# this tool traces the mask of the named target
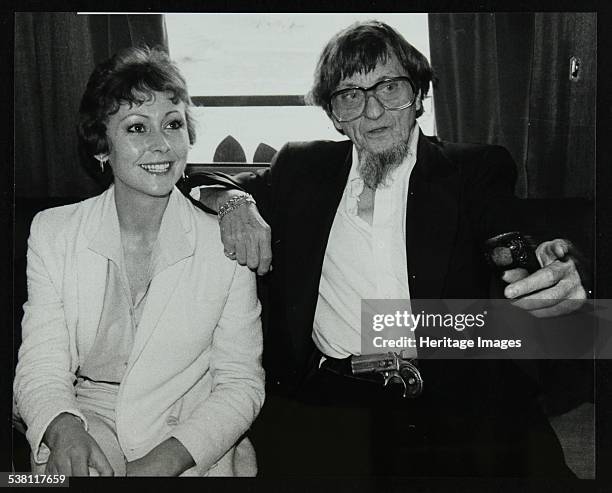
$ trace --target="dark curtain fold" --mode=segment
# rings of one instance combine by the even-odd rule
[[[128,46],[145,44],[167,46],[163,15],[80,15],[62,12],[45,13],[20,12],[15,15],[15,171],[16,197],[36,198],[53,197],[87,197],[102,192],[101,187],[85,170],[80,162],[75,128],[80,98],[93,67],[119,49]]]
[[[92,38],[92,47],[95,62],[97,63],[109,57],[120,49],[129,46],[161,46],[167,50],[167,35],[163,15],[88,15],[89,27]]]
[[[434,92],[437,130],[441,138],[455,141],[497,143],[508,148],[520,168],[516,193],[521,197],[540,198],[576,197],[592,198],[594,189],[596,74],[596,13],[503,13],[467,14],[429,14],[431,60],[438,79]],[[569,81],[569,65],[571,56],[581,59],[579,80]]]

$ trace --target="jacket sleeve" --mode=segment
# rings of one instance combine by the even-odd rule
[[[210,361],[210,370],[213,376],[212,391],[192,412],[190,416],[180,422],[171,434],[180,441],[190,453],[200,470],[206,471],[234,446],[249,428],[259,412],[264,400],[264,372],[261,365],[262,347],[262,338],[260,318],[260,305],[257,299],[254,274],[246,267],[236,266],[234,276],[223,312],[214,333]]]
[[[276,153],[269,167],[263,169],[238,173],[232,176],[217,172],[212,172],[201,171],[190,175],[188,181],[188,187],[193,188],[208,186],[221,188],[242,190],[252,195],[256,200],[258,209],[264,218],[270,223],[274,212],[275,194],[278,193],[279,177],[286,167],[280,162],[286,162],[289,155],[291,143],[287,143]]]
[[[51,271],[50,266],[59,267],[53,256],[50,228],[44,212],[36,215],[32,223],[28,244],[27,259],[27,279],[28,299],[24,306],[24,317],[22,323],[22,343],[19,352],[14,383],[14,395],[16,407],[27,428],[26,434],[36,461],[41,464],[48,459],[49,449],[42,442],[43,436],[50,422],[61,413],[71,413],[80,418],[87,428],[86,419],[77,406],[74,388],[75,375],[71,370],[70,341],[64,313],[60,284],[60,271]]]

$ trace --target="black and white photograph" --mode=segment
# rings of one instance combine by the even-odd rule
[[[229,488],[273,486],[280,491],[403,491],[444,482],[443,492],[481,481],[593,486],[604,468],[598,446],[599,365],[612,358],[612,302],[600,259],[598,149],[598,76],[598,15],[597,11],[335,12],[173,12],[13,11],[13,114],[12,287],[12,319],[10,461],[1,486],[76,486],[85,477],[178,477],[203,478],[202,489],[223,483]]]

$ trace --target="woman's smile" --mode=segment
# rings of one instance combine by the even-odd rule
[[[173,162],[162,162],[160,163],[154,163],[140,164],[140,167],[146,171],[152,174],[164,174],[168,172]]]

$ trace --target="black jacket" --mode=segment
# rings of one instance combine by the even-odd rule
[[[322,267],[329,234],[351,168],[352,142],[315,141],[287,143],[276,155],[269,169],[235,175],[233,179],[213,173],[195,177],[191,185],[218,184],[241,187],[253,195],[263,216],[273,229],[273,272],[260,284],[260,294],[264,307],[264,361],[271,390],[298,392],[300,383],[313,367],[316,354],[311,336]],[[407,201],[406,240],[410,292],[413,299],[480,299],[489,297],[491,273],[485,261],[482,246],[486,239],[499,233],[519,229],[520,219],[512,215],[513,193],[517,167],[503,146],[447,143],[419,134],[416,164],[411,174]],[[477,379],[492,372],[483,369],[484,362],[453,362],[454,371],[448,372],[448,364],[439,372],[440,363],[435,364],[428,376],[436,381],[435,387],[441,394],[450,388],[456,390],[457,381],[464,380],[472,389]],[[437,381],[439,374],[444,374],[442,387]],[[490,362],[489,366],[500,366]]]

